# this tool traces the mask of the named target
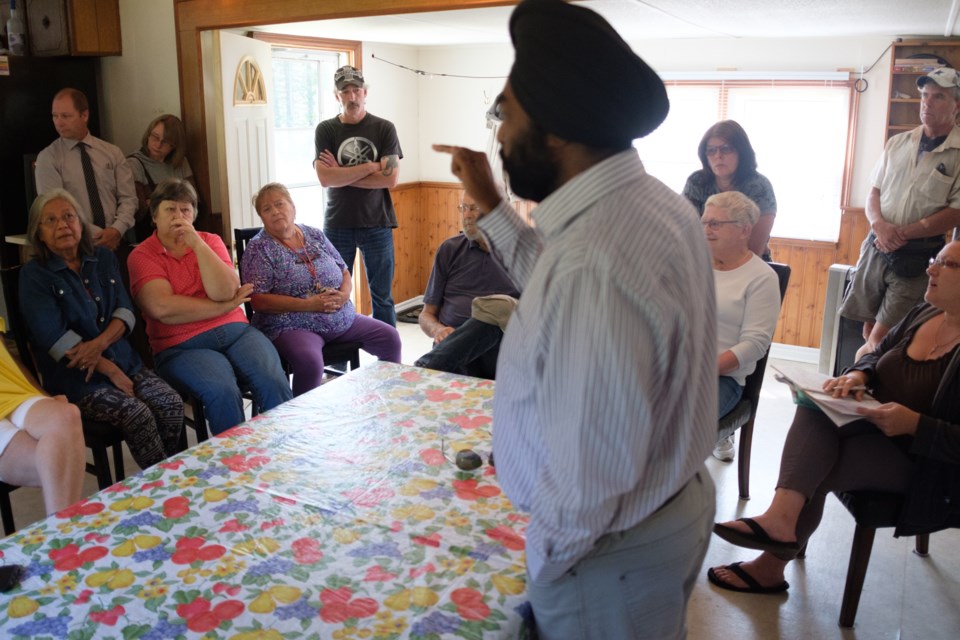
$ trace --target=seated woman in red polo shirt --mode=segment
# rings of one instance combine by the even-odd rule
[[[240,388],[249,389],[261,410],[268,410],[291,398],[291,390],[274,347],[264,335],[249,325],[240,305],[249,299],[251,285],[242,286],[223,242],[218,235],[195,231],[193,224],[196,216],[197,194],[188,181],[172,179],[160,182],[150,198],[151,216],[157,231],[134,250],[128,260],[132,294],[144,315],[157,373],[175,388],[201,398],[212,433],[217,434],[245,420]]]

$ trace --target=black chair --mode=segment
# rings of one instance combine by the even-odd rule
[[[349,370],[357,369],[360,365],[359,353],[361,344],[357,342],[332,342],[324,345],[322,352],[325,366],[323,371],[329,375],[338,376],[345,373],[345,365],[349,365]],[[234,229],[235,248],[239,271],[243,254],[249,241],[260,231],[262,227],[238,228]],[[251,303],[245,303],[245,307],[248,318],[252,318],[253,312]],[[288,363],[283,362],[285,371],[290,375],[291,371]],[[242,270],[240,273],[242,281]]]
[[[4,482],[0,481],[0,520],[1,518],[5,537],[15,533],[16,529],[13,517],[12,505],[10,498],[10,493],[20,487],[15,485],[11,485]]]
[[[749,500],[749,480],[753,430],[767,361],[769,356],[769,349],[757,363],[755,369],[746,379],[742,397],[736,406],[719,420],[718,429],[718,442],[740,430],[740,442],[738,460],[739,495],[742,500]],[[784,298],[790,277],[791,269],[789,265],[778,263],[769,263],[778,276],[781,302]]]
[[[84,419],[82,423],[85,443],[92,453],[93,463],[86,463],[86,471],[97,478],[99,488],[104,489],[114,484],[114,478],[111,474],[107,449],[112,449],[116,482],[125,478],[122,446],[123,437],[120,431],[105,423]],[[31,347],[26,335],[26,328],[19,312],[19,266],[0,269],[0,285],[3,289],[4,300],[6,304],[9,324],[8,331],[13,336],[21,361],[31,374],[41,382],[34,361]]]
[[[854,624],[877,529],[896,526],[903,501],[903,495],[876,491],[850,491],[848,492],[835,492],[836,496],[854,518],[856,524],[853,539],[838,624],[845,628],[852,628]],[[918,534],[916,538],[914,553],[922,557],[927,557],[929,549],[929,534]],[[805,557],[805,546],[798,557]]]

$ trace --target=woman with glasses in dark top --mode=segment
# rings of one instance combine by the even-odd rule
[[[863,418],[839,427],[821,411],[799,406],[785,442],[774,498],[768,508],[758,516],[715,524],[714,533],[732,544],[763,552],[752,560],[709,569],[708,579],[722,589],[754,593],[776,593],[789,588],[783,572],[819,525],[826,496],[831,491],[869,490],[901,494],[904,498],[894,536],[910,536],[960,526],[960,416],[960,242],[954,241],[943,248],[927,269],[929,280],[924,303],[915,307],[886,335],[875,351],[862,357],[842,375],[824,382],[824,391],[838,397],[861,399],[867,386],[880,406],[856,408]]]
[[[730,191],[739,191],[755,202],[760,209],[760,217],[753,229],[749,242],[749,249],[765,260],[770,260],[767,244],[773,226],[777,208],[775,195],[770,180],[758,173],[756,156],[745,131],[735,120],[724,120],[716,123],[707,130],[698,145],[698,155],[703,167],[689,176],[682,193],[694,206],[702,217],[707,199],[714,194]]]

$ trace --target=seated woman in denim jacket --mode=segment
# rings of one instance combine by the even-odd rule
[[[160,183],[150,198],[151,216],[157,230],[131,253],[128,262],[132,292],[145,317],[147,332],[158,373],[176,388],[196,396],[202,401],[212,434],[219,434],[245,419],[241,387],[250,390],[260,410],[268,410],[293,397],[275,348],[261,332],[249,325],[241,305],[248,300],[252,287],[241,284],[223,242],[218,235],[197,231],[193,225],[196,215],[197,195],[190,182],[170,178]]]
[[[178,451],[183,424],[183,406],[179,395],[153,372],[146,368],[126,338],[136,322],[132,304],[124,287],[114,253],[102,247],[95,248],[78,214],[79,205],[68,191],[57,189],[41,195],[34,201],[29,214],[28,233],[36,256],[22,268],[20,279],[20,304],[45,390],[53,394],[63,394],[79,407],[84,418],[111,424],[121,431],[136,462],[143,470]]]

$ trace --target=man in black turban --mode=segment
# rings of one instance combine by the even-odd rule
[[[716,440],[716,319],[712,267],[697,215],[686,200],[646,173],[631,141],[652,131],[666,117],[668,103],[663,83],[599,15],[559,0],[524,0],[509,21],[517,57],[497,104],[501,156],[514,193],[540,203],[532,214],[536,226],[527,225],[498,193],[485,154],[458,147],[435,145],[436,150],[452,154],[452,170],[481,209],[480,231],[523,295],[504,333],[497,371],[493,435],[499,482],[515,506],[531,515],[526,534],[527,590],[541,638],[684,638],[686,605],[705,553],[714,511],[714,487],[703,465]]]

